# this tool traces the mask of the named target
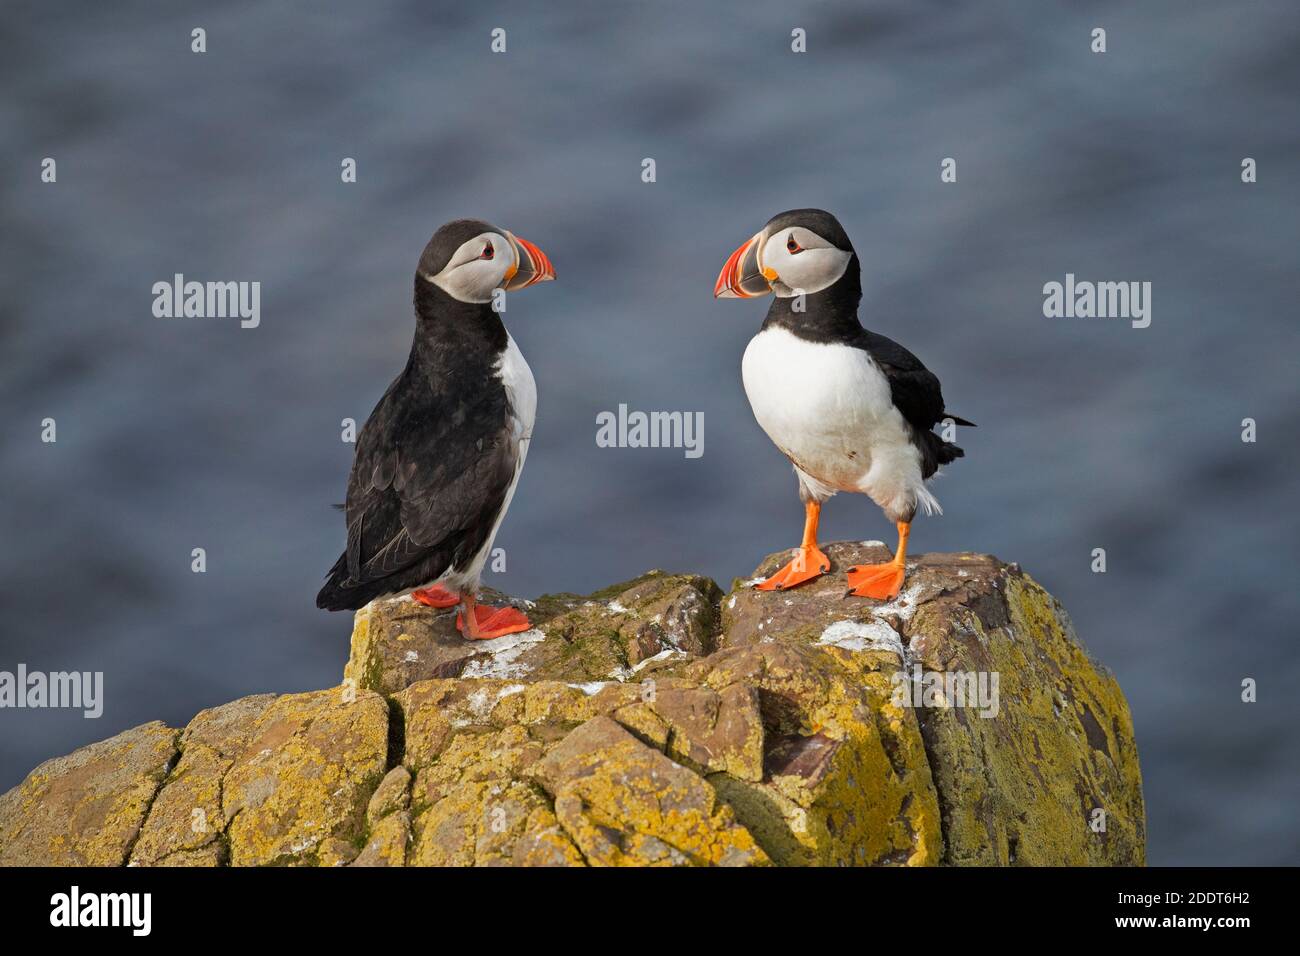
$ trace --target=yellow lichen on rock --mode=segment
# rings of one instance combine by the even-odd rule
[[[274,695],[256,695],[200,712],[179,736],[180,758],[162,785],[131,855],[132,865],[206,866],[227,862],[227,848],[224,836],[229,820],[222,805],[223,778],[243,746],[257,719],[274,700]]]
[[[326,842],[330,837],[352,842],[360,837],[365,806],[387,768],[388,711],[383,699],[371,692],[351,694],[341,687],[322,691],[281,696],[256,719],[247,744],[223,779],[223,813],[231,821],[227,829],[231,865],[258,865],[315,862],[321,848],[327,848],[335,858],[321,862],[342,862],[342,850]]]
[[[731,808],[717,800],[716,792],[701,778],[635,738],[619,724],[607,717],[595,717],[575,730],[547,755],[537,770],[554,798],[556,817],[590,864],[647,866],[698,865],[747,866],[769,862],[749,831],[737,823]]]
[[[407,811],[398,811],[380,820],[370,827],[360,853],[347,865],[377,867],[404,866],[410,841],[411,821]]]
[[[832,653],[819,648],[774,642],[727,649],[685,671],[713,684],[749,683],[767,701],[765,774],[760,781],[747,781],[724,773],[709,778],[774,860],[784,865],[869,865],[887,863],[928,864],[936,861],[942,849],[938,809],[919,726],[909,713],[887,712],[891,692],[886,676],[854,667],[847,652]]]
[[[310,693],[280,696],[259,695],[200,712],[180,736],[180,758],[160,789],[130,860],[137,865],[264,865],[343,864],[355,857],[363,834],[365,809],[386,768],[388,729],[387,704],[377,695],[339,687]]]
[[[835,588],[810,586],[797,596],[738,588],[724,599],[724,647],[775,644],[807,647],[832,655],[861,675],[853,683],[878,689],[869,708],[880,730],[892,730],[894,767],[929,764],[933,799],[906,804],[907,828],[919,834],[933,827],[936,801],[941,842],[922,841],[926,849],[907,861],[950,864],[1130,865],[1144,862],[1145,820],[1135,742],[1128,707],[1113,676],[1088,656],[1057,602],[1017,568],[984,554],[921,555],[909,567],[905,591],[892,602],[845,602]],[[996,690],[996,707],[955,700],[920,701],[914,687],[946,680],[960,686],[973,680]],[[888,560],[888,550],[878,545],[839,543],[825,547],[836,568]],[[877,809],[891,802],[877,792],[868,801]],[[760,567],[778,567],[782,556],[773,554]]]
[[[493,680],[437,680],[415,685],[397,696],[407,727],[406,763],[416,774],[412,805],[415,835],[411,863],[433,865],[493,865],[508,861],[552,865],[580,865],[585,862],[626,863],[639,856],[633,846],[647,851],[642,863],[702,863],[715,856],[730,863],[762,861],[762,852],[750,853],[752,840],[725,807],[718,806],[705,779],[659,752],[674,738],[682,754],[691,753],[700,763],[734,767],[748,776],[761,777],[762,727],[753,696],[737,691],[724,695],[679,679],[665,678],[662,688],[609,683],[575,686],[549,680],[529,685]],[[675,815],[651,841],[634,837],[645,822],[640,816],[621,822],[629,834],[628,848],[615,855],[592,843],[590,816],[574,801],[590,782],[561,789],[549,755],[580,745],[609,713],[642,736],[640,740],[619,723],[623,754],[646,749],[632,764],[605,768],[632,781],[639,770],[662,782],[667,769],[701,809],[686,832],[671,825],[682,821]],[[615,825],[616,809],[631,810],[630,806],[604,803],[600,820],[606,829]]]
[[[668,664],[712,652],[718,631],[718,586],[709,579],[695,575],[675,575],[654,571],[586,597],[570,594],[550,595],[533,602],[518,601],[487,588],[479,597],[484,603],[513,604],[528,614],[534,630],[484,642],[466,642],[455,627],[456,609],[434,610],[403,597],[376,601],[356,614],[345,677],[358,687],[392,695],[423,680],[460,677],[507,678],[526,674],[530,681],[592,682],[647,675]]]
[[[416,772],[412,797],[414,824],[410,864],[446,866],[505,865],[527,861],[534,865],[581,865],[581,857],[555,821],[549,798],[530,782],[532,766],[541,758],[546,745],[523,726],[511,725],[498,730],[477,729],[457,734],[433,758],[423,752],[412,757]]]
[[[115,866],[124,864],[162,780],[176,754],[176,731],[157,721],[131,729],[40,765],[19,785],[0,797],[0,865],[52,866],[65,865]]]
[[[1091,660],[1073,635],[1067,618],[1053,599],[1027,576],[1011,573],[999,579],[1006,598],[1006,620],[993,627],[972,613],[953,614],[939,608],[920,608],[914,627],[924,651],[923,665],[951,671],[985,671],[999,675],[1000,712],[991,720],[978,719],[959,709],[926,709],[925,730],[944,810],[949,864],[1089,865],[1144,862],[1145,822],[1140,776],[1129,713],[1113,675]]]
[[[739,584],[725,598],[707,578],[653,572],[590,596],[556,595],[525,603],[536,628],[492,641],[467,642],[454,630],[454,614],[400,599],[377,602],[356,615],[344,686],[307,694],[250,697],[202,712],[180,733],[148,724],[41,766],[0,800],[0,863],[187,865],[523,866],[1135,864],[1144,859],[1145,824],[1140,775],[1128,707],[1113,676],[1088,656],[1056,601],[1015,566],[985,555],[922,555],[909,562],[906,587],[893,602],[845,601],[838,570],[890,558],[876,543],[825,545],[833,574],[790,592],[760,592]],[[760,567],[776,568],[787,556],[778,553]]]
[[[383,684],[383,666],[379,645],[372,638],[371,618],[373,605],[368,605],[355,612],[350,643],[350,654],[344,670],[344,685],[357,689],[376,689]]]

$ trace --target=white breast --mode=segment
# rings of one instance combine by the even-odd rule
[[[485,546],[485,551],[490,551],[492,542],[510,504],[527,456],[535,420],[537,401],[536,384],[530,368],[512,337],[508,337],[508,346],[501,358],[498,373],[502,381],[514,412],[511,422],[517,441],[517,461],[513,477],[494,528]]]
[[[515,415],[514,421],[520,440],[525,443],[520,455],[526,454],[526,443],[531,437],[534,424],[537,404],[536,384],[530,368],[512,337],[508,336],[508,343],[499,363],[498,374],[504,386]]]
[[[806,475],[816,480],[828,495],[840,490],[865,492],[884,508],[902,504],[922,487],[919,452],[910,442],[909,432],[900,412],[894,407],[888,380],[866,351],[845,345],[810,342],[778,327],[761,331],[747,346],[742,365],[743,383],[756,419],[777,447]]]
[[[517,442],[517,455],[515,469],[501,507],[493,526],[482,547],[464,567],[452,567],[440,580],[457,591],[477,589],[483,568],[493,546],[496,535],[510,506],[527,456],[536,415],[537,395],[535,380],[529,366],[512,337],[508,337],[508,344],[499,362],[497,374],[503,384],[513,411],[511,426]]]

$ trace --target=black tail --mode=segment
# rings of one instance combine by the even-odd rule
[[[326,583],[317,595],[316,604],[318,608],[334,611],[359,609],[383,592],[383,585],[375,586],[344,587],[347,580],[346,552],[338,560],[329,572]]]
[[[963,457],[965,453],[962,448],[952,443],[945,441],[940,437],[932,432],[926,434],[926,436],[937,464],[941,465],[950,463],[958,458]]]
[[[937,471],[940,466],[950,463],[965,454],[962,448],[952,443],[944,441],[940,436],[932,432],[921,432],[919,436],[919,443],[922,456],[922,477],[928,479]]]

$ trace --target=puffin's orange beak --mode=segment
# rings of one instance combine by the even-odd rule
[[[554,268],[548,257],[534,244],[507,232],[506,234],[514,249],[516,257],[516,265],[508,272],[504,288],[508,291],[515,291],[540,282],[556,279]]]
[[[772,289],[768,278],[759,267],[757,257],[764,234],[760,232],[748,240],[732,253],[723,267],[715,285],[714,298],[744,298],[764,296],[771,293]]]

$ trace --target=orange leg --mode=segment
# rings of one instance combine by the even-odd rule
[[[417,602],[429,607],[438,608],[448,608],[460,603],[461,597],[438,584],[429,588],[413,590],[410,596]]]
[[[468,640],[487,640],[531,629],[531,625],[528,619],[521,611],[509,606],[498,608],[478,605],[473,594],[466,592],[460,598],[462,610],[457,616],[456,623],[457,627]]]
[[[759,590],[785,590],[815,579],[830,570],[830,560],[817,546],[816,539],[821,505],[814,500],[805,503],[806,517],[803,541],[791,561],[768,578],[754,587]]]
[[[897,526],[899,535],[899,543],[893,561],[884,564],[860,566],[849,568],[848,579],[849,590],[846,596],[851,595],[887,600],[893,599],[899,592],[904,579],[907,541],[910,533],[910,523],[900,521]]]

